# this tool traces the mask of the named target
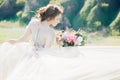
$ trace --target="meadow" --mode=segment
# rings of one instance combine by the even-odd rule
[[[25,26],[23,26],[19,25],[19,22],[13,22],[5,21],[1,21],[0,24],[0,44],[1,44],[6,41],[10,39],[14,39],[18,38],[24,34],[25,30]],[[109,35],[105,36],[105,33],[101,31],[102,32],[96,31],[98,32],[87,33],[87,38],[85,46],[120,46],[120,36],[111,36]]]

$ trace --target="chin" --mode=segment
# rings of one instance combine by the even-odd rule
[[[53,25],[54,27],[58,25],[56,24]]]

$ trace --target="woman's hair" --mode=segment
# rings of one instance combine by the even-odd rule
[[[53,19],[58,15],[63,13],[64,9],[62,6],[53,4],[50,4],[44,7],[41,7],[37,12],[36,17],[39,18],[40,18],[41,22],[47,20],[52,20]]]

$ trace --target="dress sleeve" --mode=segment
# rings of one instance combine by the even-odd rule
[[[49,36],[48,34],[48,37],[46,39],[45,48],[49,48],[54,44],[55,38],[55,33],[53,32],[51,32]]]
[[[26,27],[24,34],[17,40],[20,41],[26,41],[31,34],[32,33],[32,29],[34,26],[35,22],[32,18],[31,20]]]
[[[26,31],[27,31],[31,30],[32,32],[32,29],[36,23],[36,21],[33,17],[26,27]]]

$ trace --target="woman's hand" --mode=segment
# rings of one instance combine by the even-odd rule
[[[56,39],[57,44],[60,44],[61,42],[61,37],[59,36],[57,36]]]
[[[13,44],[17,43],[17,41],[13,39],[6,42],[9,42],[7,43]]]
[[[63,30],[59,32],[56,34],[56,43],[59,45],[63,45],[63,40],[62,42],[63,33],[64,35],[67,31],[66,32]]]
[[[58,45],[62,45],[62,32],[61,32],[57,34],[56,37],[56,42]]]

